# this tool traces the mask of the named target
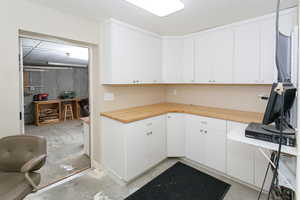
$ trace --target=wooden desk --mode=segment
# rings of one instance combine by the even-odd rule
[[[72,104],[73,112],[75,121],[80,119],[80,109],[79,102],[82,99],[78,98],[73,98],[75,99],[59,99],[43,101],[33,101],[35,110],[35,123],[38,127],[39,126],[47,124],[52,124],[61,122],[63,119],[63,114],[64,110],[63,109],[63,105],[67,103]]]

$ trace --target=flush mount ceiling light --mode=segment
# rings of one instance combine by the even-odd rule
[[[166,16],[173,13],[178,11],[184,9],[184,4],[180,1],[182,0],[125,0],[128,2],[146,10],[156,15],[161,17]]]

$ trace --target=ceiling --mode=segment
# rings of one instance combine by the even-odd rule
[[[26,38],[22,38],[23,60],[24,65],[27,66],[37,65],[42,66],[54,65],[53,62],[56,65],[64,66],[77,65],[88,66],[88,49],[86,48],[56,43],[52,42],[33,39]]]
[[[74,15],[81,16],[94,20],[102,20],[108,18],[114,18],[162,35],[181,35],[196,32],[205,29],[238,21],[268,14],[275,11],[276,4],[277,0],[181,0],[185,5],[185,9],[183,10],[165,17],[159,17],[145,11],[130,4],[124,0],[40,0],[27,0],[29,1],[66,12]],[[298,0],[282,0],[282,8],[292,7],[297,5]]]

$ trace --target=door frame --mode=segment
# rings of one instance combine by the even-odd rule
[[[18,41],[19,39],[19,52],[18,56],[19,62],[19,85],[20,93],[19,91],[20,106],[19,104],[20,108],[19,116],[20,118],[20,133],[24,135],[25,135],[25,128],[24,111],[25,111],[24,106],[24,74],[23,57],[22,43],[22,39],[19,35]]]
[[[24,81],[23,83],[24,78],[23,74],[24,68],[23,63],[22,42],[21,38],[25,38],[34,39],[51,42],[74,46],[83,47],[88,49],[89,58],[88,63],[89,63],[87,68],[88,70],[88,75],[89,109],[90,113],[89,136],[89,150],[90,164],[90,168],[81,170],[81,171],[77,172],[80,173],[85,170],[89,170],[93,165],[94,152],[93,149],[93,121],[94,111],[93,107],[94,102],[93,85],[93,49],[98,45],[82,42],[77,42],[73,40],[61,38],[53,36],[49,36],[30,32],[21,30],[19,30],[18,39],[19,37],[19,57],[20,55],[19,64],[20,68],[19,73],[20,89],[19,87],[20,99],[20,117],[22,114],[22,120],[20,120],[21,126],[20,124],[20,129],[21,133],[25,135],[25,131],[24,108]],[[71,174],[71,176],[75,176],[77,173]],[[57,182],[61,182],[63,180],[58,180]],[[50,183],[50,185],[57,183],[55,182],[54,183]],[[67,176],[62,179],[68,178]]]

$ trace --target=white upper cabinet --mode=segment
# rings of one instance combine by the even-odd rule
[[[167,38],[163,38],[162,45],[162,65],[163,83],[194,83],[194,37],[169,37]]]
[[[162,37],[154,33],[149,32],[115,20],[110,20],[105,24],[103,41],[102,68],[102,79],[104,84],[136,84],[169,83],[238,84],[270,84],[277,80],[277,71],[275,61],[275,15],[273,14],[208,30],[193,34],[184,36],[168,36]],[[290,35],[297,23],[297,9],[282,11],[280,18],[280,30],[283,34]]]
[[[110,20],[105,24],[103,41],[104,41],[103,63],[102,78],[106,84],[121,84],[144,83],[155,83],[161,81],[161,40],[160,36],[144,31],[138,29],[114,20]]]
[[[183,39],[183,69],[182,67],[183,73],[182,71],[183,77],[183,82],[186,83],[192,83],[195,81],[194,72],[194,60],[195,46],[195,42],[193,37],[188,37]]]
[[[261,44],[260,42],[261,50],[261,78],[260,76],[261,83],[272,83],[276,80],[277,72],[275,58],[275,46],[276,38],[275,25],[275,21],[274,17],[269,19],[264,20],[260,23],[261,29]]]
[[[209,31],[202,34],[196,37],[195,48],[195,79],[197,83],[232,83],[233,79],[233,64],[234,42],[234,34],[232,29],[225,29],[223,30]]]
[[[259,83],[260,77],[260,27],[259,23],[250,23],[248,24],[244,24],[236,28],[235,29],[235,54],[234,59],[235,57],[234,68],[234,83]]]
[[[198,83],[205,83],[212,82],[212,76],[213,56],[214,58],[213,51],[213,47],[212,45],[213,41],[213,37],[211,33],[203,33],[196,37],[195,42],[195,81]]]
[[[233,81],[233,73],[234,41],[234,33],[232,29],[225,29],[223,30],[215,31],[214,36],[213,44],[214,48],[214,55],[212,71],[212,76],[213,82],[220,83],[232,83]]]
[[[182,38],[173,37],[171,38],[164,38],[162,42],[162,66],[163,82],[166,83],[175,83],[182,82],[183,80],[182,72],[183,64],[183,50],[184,46]]]

